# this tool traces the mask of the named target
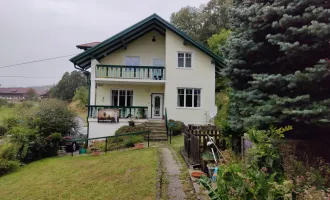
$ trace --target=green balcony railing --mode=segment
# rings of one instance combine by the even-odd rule
[[[126,79],[132,79],[151,80],[165,80],[165,67],[159,66],[132,66],[110,65],[97,65],[96,68],[96,78],[105,78]]]
[[[91,118],[96,118],[100,121],[109,121],[117,119],[147,119],[148,113],[148,107],[142,106],[111,106],[95,105],[92,105],[88,106],[88,117]]]

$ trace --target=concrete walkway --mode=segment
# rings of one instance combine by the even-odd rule
[[[171,152],[170,148],[165,147],[161,149],[162,156],[163,162],[162,160],[164,170],[165,172],[166,179],[168,183],[167,190],[167,195],[168,199],[175,200],[182,200],[186,198],[180,178],[180,174],[181,174],[179,161],[173,156],[174,152]]]

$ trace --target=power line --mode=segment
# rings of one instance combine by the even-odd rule
[[[30,61],[22,63],[8,65],[6,66],[1,66],[0,68],[7,68],[11,67],[16,66],[27,64],[39,62],[51,60],[56,59],[67,57],[76,55],[78,54],[73,54],[69,55],[61,56],[49,58],[38,60]]]
[[[35,77],[21,76],[0,76],[0,78],[58,78],[56,77]]]

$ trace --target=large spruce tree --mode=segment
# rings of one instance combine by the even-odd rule
[[[272,125],[276,126],[293,125],[294,131],[288,136],[302,138],[306,137],[313,138],[330,137],[330,59],[330,12],[330,0],[246,0],[237,3],[231,12],[232,28],[232,34],[223,50],[224,55],[227,59],[227,66],[222,73],[230,80],[232,89],[230,100],[228,125],[233,131],[240,134],[252,127],[261,128],[267,128]]]

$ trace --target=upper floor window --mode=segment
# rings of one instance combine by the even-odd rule
[[[138,56],[127,56],[125,59],[125,65],[128,66],[140,66],[140,57]]]
[[[186,52],[178,52],[178,67],[181,68],[191,68],[192,66],[192,53]]]

